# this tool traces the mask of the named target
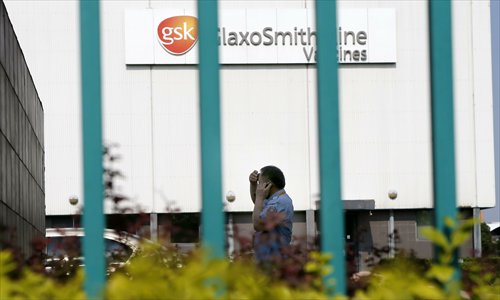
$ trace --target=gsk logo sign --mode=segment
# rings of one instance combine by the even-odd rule
[[[157,32],[158,40],[165,50],[174,55],[182,55],[188,52],[196,43],[198,39],[198,29],[197,18],[192,16],[176,16],[165,19],[158,25]]]

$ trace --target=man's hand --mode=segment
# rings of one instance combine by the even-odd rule
[[[259,176],[259,172],[256,170],[254,170],[249,176],[249,180],[251,184],[255,184],[256,185],[258,181]]]
[[[255,203],[256,195],[256,189],[259,176],[259,172],[256,170],[255,170],[249,175],[250,187],[250,193],[252,202]]]
[[[272,186],[272,182],[267,181],[267,182],[260,181],[257,186],[256,191],[256,199],[258,200],[262,200],[266,199],[269,195]]]
[[[261,179],[257,184],[253,184],[249,185],[255,190],[255,199],[251,198],[254,200],[254,209],[252,215],[253,224],[256,231],[260,231],[264,229],[263,225],[260,219],[260,213],[262,212],[264,199],[268,197],[272,186],[271,182],[266,180],[265,182]]]

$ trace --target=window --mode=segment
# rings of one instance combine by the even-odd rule
[[[76,236],[62,236],[58,237],[50,237],[47,247],[47,255],[50,257],[58,258],[66,256],[71,257],[78,257],[82,256],[81,246],[82,244],[82,237]],[[125,262],[132,254],[133,250],[128,246],[117,241],[105,238],[105,254],[108,263],[117,262]]]
[[[429,240],[423,236],[421,231],[425,228],[432,228],[433,226],[433,214],[432,210],[420,210],[416,212],[416,224],[417,232],[416,237],[417,235],[417,240]]]
[[[131,248],[124,244],[114,240],[106,239],[105,240],[105,250],[107,263],[126,262],[130,256],[131,256],[133,251]]]
[[[194,213],[180,213],[176,214],[172,214],[171,242],[176,243],[195,243],[199,242],[199,234],[200,218],[200,214]]]

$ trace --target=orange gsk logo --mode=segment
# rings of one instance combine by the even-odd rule
[[[198,31],[197,18],[192,16],[175,16],[173,17],[167,18],[160,22],[157,28],[157,32],[158,40],[165,50],[174,55],[182,55],[188,52],[196,43],[198,39]]]

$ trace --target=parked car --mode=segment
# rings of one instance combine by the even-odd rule
[[[76,269],[84,265],[84,260],[82,250],[84,231],[82,228],[48,228],[46,231],[47,244],[46,251],[46,258],[44,264],[46,273],[58,276],[68,276]],[[105,251],[105,255],[107,270],[107,275],[109,275],[129,262],[132,257],[139,251],[139,246],[142,239],[138,236],[109,229],[105,229],[104,233]]]

